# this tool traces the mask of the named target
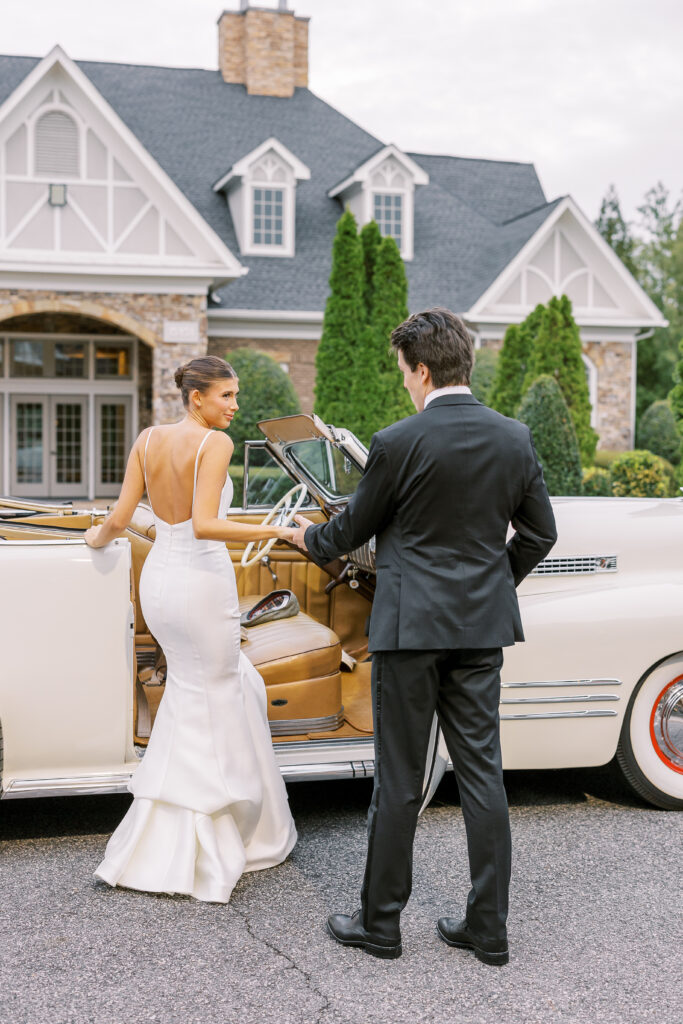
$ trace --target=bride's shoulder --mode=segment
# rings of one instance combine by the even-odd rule
[[[217,459],[230,458],[234,450],[234,443],[230,437],[222,431],[218,430],[213,431],[206,445],[206,454],[211,456]]]

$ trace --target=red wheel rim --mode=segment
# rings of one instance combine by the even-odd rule
[[[668,757],[662,748],[656,730],[656,715],[663,699],[668,691],[683,679],[683,674],[668,682],[656,698],[653,704],[650,719],[650,736],[653,747],[657,755],[660,759],[669,769],[683,775],[683,766],[678,765]]]

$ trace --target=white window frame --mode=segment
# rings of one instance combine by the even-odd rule
[[[375,197],[387,195],[394,196],[398,195],[401,199],[401,241],[399,246],[399,251],[403,257],[406,247],[406,232],[407,228],[406,217],[409,190],[404,188],[383,188],[373,187],[370,195],[371,219],[376,220],[375,213]],[[385,236],[382,227],[377,223],[384,238]]]
[[[260,178],[250,179],[247,191],[248,201],[246,205],[247,227],[246,236],[248,240],[247,247],[242,250],[243,254],[292,257],[295,253],[294,237],[295,233],[295,218],[294,214],[295,202],[295,187],[292,182],[282,181],[265,181]],[[283,195],[283,244],[274,244],[256,243],[254,239],[255,201],[255,193],[256,189],[268,189],[281,191]]]

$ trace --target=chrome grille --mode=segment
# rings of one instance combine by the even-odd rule
[[[563,558],[549,558],[540,562],[530,575],[534,576],[555,575],[579,575],[612,572],[617,572],[617,555],[608,556],[583,556]]]

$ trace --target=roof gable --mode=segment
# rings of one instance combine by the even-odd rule
[[[40,262],[43,272],[48,264],[62,271],[77,266],[79,275],[91,273],[146,273],[152,268],[154,276],[179,275],[207,280],[233,279],[247,272],[220,239],[78,67],[58,46],[42,61],[35,65],[0,106],[0,145],[3,149],[6,207],[0,227],[0,245],[4,253],[4,263],[10,267]],[[54,131],[65,129],[72,145],[69,161],[59,166],[64,136],[55,148]],[[61,207],[53,203],[50,182],[65,185]],[[39,166],[40,146],[47,147],[46,166]]]
[[[665,326],[662,315],[597,230],[587,219],[569,196],[555,203],[549,212],[546,208],[541,222],[530,235],[528,223],[522,232],[528,236],[513,258],[505,259],[504,268],[473,306],[468,315],[475,321],[509,323],[519,320],[538,303],[545,303],[554,295],[566,294],[571,300],[578,324],[633,327]],[[503,232],[519,230],[521,221],[531,221],[528,215],[505,226]]]

